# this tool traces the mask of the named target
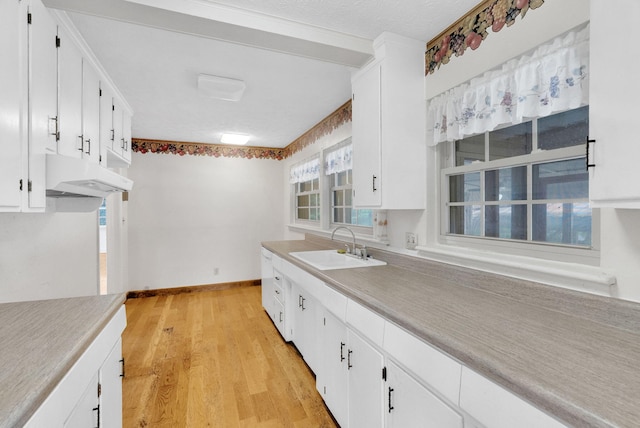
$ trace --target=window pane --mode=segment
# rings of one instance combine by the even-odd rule
[[[352,170],[350,169],[348,170],[347,171],[347,183],[349,184],[353,184],[352,175]]]
[[[527,170],[526,166],[519,167],[507,168],[485,171],[485,200],[491,201],[526,200],[527,194]]]
[[[344,197],[345,195],[345,205],[348,206],[352,206],[352,189],[346,189],[345,192]]]
[[[309,220],[312,220],[316,221],[320,219],[320,212],[318,208],[310,208],[309,213]]]
[[[309,195],[310,199],[310,206],[315,207],[319,205],[318,203],[319,195],[316,193],[314,193]]]
[[[485,236],[507,239],[512,239],[527,240],[527,209],[526,205],[491,205],[485,207]]]
[[[342,208],[334,208],[333,213],[333,221],[336,223],[344,223],[343,210]]]
[[[473,206],[456,206],[450,207],[450,228],[449,232],[453,234],[457,234],[477,236],[481,236],[481,208],[478,204]]]
[[[591,229],[592,219],[591,210],[589,204],[585,203],[569,203],[535,204],[533,207],[533,240],[545,242],[587,246],[591,246]]]
[[[297,206],[300,207],[308,207],[309,205],[309,195],[300,195],[298,196],[297,197]]]
[[[527,122],[521,124],[512,126],[498,130],[489,133],[489,156],[490,160],[494,160],[523,155],[531,153],[532,147],[532,122]]]
[[[584,144],[587,138],[589,125],[588,118],[589,113],[588,106],[587,106],[539,119],[538,120],[538,147],[545,150],[549,150],[577,145]]]
[[[297,218],[299,219],[308,220],[309,218],[309,209],[307,208],[298,208],[297,212],[298,212]]]
[[[315,178],[317,179],[313,179],[312,184],[313,191],[314,190],[319,190],[319,178]]]
[[[372,227],[373,225],[373,210],[369,209],[360,209],[358,210],[353,210],[357,213],[353,216],[357,216],[357,224],[361,226]]]
[[[311,182],[309,181],[305,181],[307,182],[303,182],[299,183],[299,192],[307,192],[311,190]]]
[[[348,207],[344,208],[344,222],[349,224],[353,224],[352,211],[352,209]]]
[[[483,133],[479,135],[473,136],[462,139],[455,142],[456,166],[468,165],[474,161],[484,161],[485,156],[485,137]]]
[[[337,185],[339,186],[343,186],[347,184],[348,184],[347,177],[347,171],[342,171],[344,172],[337,173]]]
[[[585,162],[584,158],[533,165],[533,199],[584,199],[588,198],[588,181],[589,175],[585,168]]]
[[[334,196],[334,198],[333,202],[335,206],[344,206],[344,191],[342,190],[338,190],[333,192]]]
[[[453,175],[449,177],[449,183],[450,187],[449,191],[450,195],[450,202],[458,202],[479,201],[481,200],[480,187],[480,172],[476,173],[473,173],[457,175]]]

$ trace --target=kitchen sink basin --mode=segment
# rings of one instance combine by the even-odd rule
[[[383,261],[369,258],[365,260],[351,255],[338,253],[336,250],[319,250],[315,251],[291,252],[289,255],[319,270],[326,270],[354,268],[377,266],[386,265],[387,263]]]

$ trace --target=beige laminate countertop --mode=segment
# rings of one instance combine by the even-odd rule
[[[0,304],[0,427],[13,427],[22,426],[33,414],[89,345],[115,314],[125,301],[125,294],[9,303]]]
[[[408,262],[397,256],[385,266],[351,269],[318,271],[290,256],[289,252],[331,248],[325,244],[312,241],[278,241],[262,243],[264,247],[291,263],[315,275],[329,285],[438,348],[464,365],[488,378],[570,426],[581,427],[640,427],[640,304],[581,293],[429,261]],[[391,253],[381,252],[373,255],[383,260]]]

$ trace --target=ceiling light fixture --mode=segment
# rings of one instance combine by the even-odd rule
[[[241,145],[245,145],[251,137],[249,135],[233,134],[227,133],[222,135],[221,140],[222,144]]]
[[[198,76],[197,85],[200,93],[206,96],[222,100],[234,101],[238,101],[242,98],[246,85],[244,81],[240,80],[205,74],[199,74]]]

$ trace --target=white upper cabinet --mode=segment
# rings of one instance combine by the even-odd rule
[[[0,159],[0,212],[43,212],[46,205],[45,192],[45,152],[55,150],[57,98],[57,77],[56,26],[47,11],[39,0],[24,1],[6,0],[0,6],[0,51],[3,59],[0,63],[0,138],[3,153]]]
[[[424,58],[425,43],[388,33],[384,33],[374,41],[375,60],[352,75],[353,98],[352,103],[353,180],[354,206],[384,209],[424,209],[426,205],[426,150],[425,135]]]
[[[640,82],[635,75],[634,71],[637,60],[626,44],[613,42],[624,38],[629,28],[634,28],[636,24],[636,17],[640,15],[640,3],[634,0],[622,0],[615,5],[625,13],[611,14],[611,3],[604,0],[591,0],[590,47],[590,77],[589,138],[595,141],[589,144],[590,155],[588,161],[596,166],[590,167],[590,198],[592,207],[640,208],[640,188],[637,184],[640,179],[640,171],[637,166],[640,155],[640,141],[636,138],[637,112],[637,100],[640,96]]]
[[[114,98],[108,95],[111,100],[111,105],[109,106],[110,114],[105,111],[101,116],[103,120],[101,123],[101,129],[104,128],[101,132],[102,137],[101,140],[106,147],[107,163],[107,167],[129,167],[131,160],[131,114]],[[106,98],[103,103],[106,109]]]
[[[94,163],[98,163],[100,156],[100,134],[99,130],[100,114],[100,82],[97,73],[88,61],[83,60],[82,114],[82,134],[83,138],[82,147],[82,157],[88,159]]]
[[[73,26],[69,19],[57,12],[50,12],[40,0],[3,0],[0,6],[0,50],[3,59],[0,64],[0,141],[3,150],[0,159],[0,212],[46,212],[46,154],[56,154],[80,158],[107,166],[129,166],[131,157],[131,110],[113,86],[93,55]],[[118,157],[120,164],[108,165],[101,155],[101,100],[100,93],[102,85],[110,88],[109,110],[116,101],[120,107],[119,130],[119,144],[126,148]],[[113,130],[111,114],[109,118],[109,133]]]
[[[8,0],[0,2],[0,49],[4,58],[0,63],[0,118],[0,144],[2,148],[2,167],[0,167],[0,211],[20,211],[21,205],[21,199],[20,182],[22,178],[22,124],[21,109],[23,88],[26,75],[26,62],[21,54],[22,48],[26,43],[25,37],[27,25],[27,6],[17,0]]]

